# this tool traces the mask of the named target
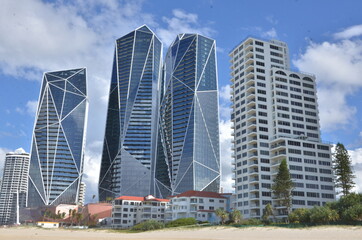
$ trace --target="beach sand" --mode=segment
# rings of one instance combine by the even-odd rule
[[[0,228],[0,239],[3,240],[94,240],[114,240],[112,239],[123,240],[133,239],[156,240],[164,239],[171,240],[189,239],[198,240],[217,240],[240,239],[257,240],[261,239],[278,240],[291,240],[295,239],[306,240],[347,240],[362,239],[362,227],[344,226],[325,226],[321,227],[315,227],[299,229],[293,229],[270,227],[253,227],[241,228],[223,227],[191,228],[172,230],[171,229],[137,233],[121,233],[104,230],[81,230],[59,229],[47,229],[24,227],[4,228]]]

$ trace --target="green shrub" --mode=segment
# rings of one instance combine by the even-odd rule
[[[351,222],[362,221],[362,204],[357,204],[355,205],[350,207],[342,213],[342,218],[344,221]]]
[[[247,220],[243,220],[239,223],[242,225],[261,225],[263,224],[261,220],[253,218]]]
[[[310,210],[303,208],[299,208],[290,213],[288,217],[290,223],[309,223],[310,221]]]
[[[160,229],[164,228],[166,226],[162,223],[154,220],[150,220],[139,223],[131,228],[132,231],[146,231]]]
[[[197,220],[195,218],[189,217],[191,218],[183,218],[177,219],[173,221],[167,223],[166,226],[167,227],[177,227],[182,226],[193,225],[197,224]]]
[[[322,206],[324,207],[315,207],[309,210],[310,214],[310,219],[311,223],[322,224],[327,224],[331,222],[334,222],[339,220],[339,216],[336,210],[333,210],[326,206]]]

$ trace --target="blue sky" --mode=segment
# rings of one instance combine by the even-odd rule
[[[220,123],[222,156],[224,175],[222,183],[225,190],[231,190],[230,165],[231,142],[229,117],[229,51],[248,36],[285,41],[289,46],[292,68],[307,72],[313,73],[317,76],[319,106],[323,140],[332,143],[343,142],[350,151],[357,176],[356,181],[362,186],[362,111],[361,105],[362,95],[362,1],[351,0],[344,4],[340,1],[328,0],[313,1],[309,0],[243,1],[196,0],[170,1],[165,0],[133,1],[99,0],[52,1],[30,0],[3,0],[0,14],[0,169],[5,152],[21,147],[29,152],[35,112],[43,72],[70,68],[87,67],[90,103],[85,164],[85,180],[87,184],[87,199],[96,194],[96,190],[102,146],[107,99],[115,39],[141,25],[146,24],[157,34],[164,43],[164,52],[178,33],[189,32],[197,32],[216,39],[217,45],[221,119]],[[362,192],[362,187],[356,189]]]

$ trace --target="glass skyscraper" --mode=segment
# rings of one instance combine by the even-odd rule
[[[159,124],[160,133],[158,157],[155,169],[155,181],[161,190],[163,197],[167,197],[167,185],[171,190],[171,194],[181,193],[190,190],[218,192],[220,187],[220,168],[219,133],[218,86],[216,64],[216,45],[214,40],[197,34],[179,34],[168,50],[165,61],[161,93],[160,113]]]
[[[83,172],[83,164],[85,140],[86,133],[85,129],[87,117],[88,105],[86,85],[86,68],[76,69],[52,72],[45,73],[43,79],[36,116],[31,151],[28,187],[28,207],[34,207],[46,205],[71,204],[76,204],[78,201],[78,194]]]
[[[150,194],[154,191],[154,172],[157,144],[157,131],[159,92],[159,79],[160,75],[162,43],[148,27],[144,25],[116,40],[116,44],[111,81],[104,142],[99,182],[99,201],[109,200],[120,195],[143,196]]]

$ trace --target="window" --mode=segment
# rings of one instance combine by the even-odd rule
[[[301,171],[304,169],[300,166],[293,165],[289,165],[290,170]]]
[[[308,172],[312,172],[316,173],[317,172],[317,168],[307,167],[305,167],[305,171]]]
[[[319,169],[319,172],[323,174],[332,174],[332,171],[329,169]]]
[[[209,199],[209,202],[214,202],[214,199]]]

